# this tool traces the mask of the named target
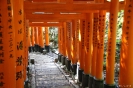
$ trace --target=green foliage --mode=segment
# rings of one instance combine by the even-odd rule
[[[50,41],[52,44],[51,48],[53,49],[54,48],[58,48],[57,44],[58,46],[58,32],[57,28],[53,27],[50,27],[49,29],[49,33]]]

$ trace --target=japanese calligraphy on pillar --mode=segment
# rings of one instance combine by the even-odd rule
[[[121,51],[120,60],[120,70],[121,68],[119,78],[120,79],[122,80],[119,80],[119,88],[122,88],[126,86],[128,88],[132,88],[133,86],[133,84],[132,75],[133,77],[132,72],[132,65],[133,67],[132,62],[133,60],[132,57],[133,59],[132,52],[133,49],[132,48],[133,43],[132,41],[133,35],[132,37],[133,33],[133,0],[126,0],[126,2],[124,12],[124,22],[122,30],[122,38],[121,49],[120,53]],[[125,76],[126,75],[128,76]]]
[[[99,35],[98,48],[99,49],[103,49],[104,47],[104,38],[105,24],[105,18],[106,12],[104,11],[100,11],[99,16],[99,31],[98,29]]]
[[[79,24],[79,20],[76,20],[75,24],[76,22],[75,27],[76,25],[75,32],[75,42],[76,46],[75,44],[76,48],[75,47],[76,55],[75,53],[76,57],[75,57],[78,61],[79,57],[79,26],[80,28]]]
[[[84,49],[85,43],[85,20],[83,20],[82,23],[82,29],[81,29],[82,31],[81,34],[82,32],[81,37],[81,48]]]
[[[23,1],[19,0],[17,1],[16,2],[15,0],[14,5],[18,7],[16,8],[14,8],[14,12],[15,20],[14,19],[15,27],[15,36],[17,36],[15,40],[16,40],[16,78],[17,84],[16,82],[16,87],[18,87],[18,85],[23,85],[21,83],[23,76],[23,67],[24,53],[24,42],[23,38],[24,32],[24,25],[23,10]],[[22,4],[17,4],[20,3]]]
[[[2,67],[3,69],[4,62],[4,51],[3,47],[4,49],[3,44],[3,31],[2,18],[1,5],[0,5],[0,87],[3,87],[5,83],[4,82],[4,73],[2,68],[1,70]]]
[[[128,46],[129,34],[130,29],[131,30],[129,26],[131,24],[130,20],[131,22],[131,16],[132,18],[131,12],[133,11],[132,6],[133,8],[133,3],[132,5],[133,1],[131,0],[129,0],[127,4],[127,8],[126,6],[127,9],[126,14],[127,12],[126,17],[126,18],[125,22],[126,20],[125,25],[125,29],[123,30],[124,40],[126,45]]]
[[[13,58],[13,50],[14,52],[13,47],[13,39],[14,41],[13,36],[13,30],[12,30],[13,28],[12,19],[13,21],[12,16],[12,10],[13,8],[11,6],[11,1],[9,0],[7,0],[7,6],[8,14],[7,12],[8,16],[8,25],[7,25],[9,30],[8,31],[8,36],[10,37],[9,40],[9,58]]]
[[[97,47],[97,35],[98,25],[98,21],[99,17],[98,19],[98,14],[94,14],[94,18],[93,29],[93,47]]]
[[[71,35],[71,22],[67,22],[67,42],[68,48],[67,46],[68,54],[68,58],[70,58],[70,47]]]
[[[72,45],[73,43],[72,47],[73,45],[73,51],[72,49],[73,53],[73,55],[75,59],[75,55],[76,43],[75,45],[76,37],[75,33],[76,27],[75,19],[72,24],[73,28],[71,29],[72,33],[71,31],[72,35],[71,33],[72,37],[71,35],[72,39]]]
[[[76,21],[76,27],[77,25],[76,30],[76,40],[79,41],[79,26],[80,28],[79,24],[80,26],[79,21]]]
[[[90,40],[90,29],[91,31],[90,26],[90,21],[87,21],[87,25],[86,34],[86,49],[88,53],[90,48],[90,46],[89,48]]]

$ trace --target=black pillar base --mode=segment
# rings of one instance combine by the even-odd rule
[[[45,45],[45,48],[48,53],[50,50],[50,46],[49,45]]]
[[[79,68],[78,71],[78,78],[79,82],[82,82],[82,76],[83,70]]]
[[[37,51],[40,52],[40,45],[37,45]]]
[[[104,80],[98,80],[94,78],[93,85],[93,87],[91,88],[104,88]]]
[[[32,47],[30,45],[29,50],[29,52],[32,52]]]
[[[88,87],[89,79],[89,75],[84,73],[83,71],[82,76],[82,86],[83,88]]]
[[[41,48],[41,53],[43,53],[44,48]]]
[[[68,71],[70,71],[71,59],[70,61],[67,57],[65,60],[65,63]]]
[[[60,54],[58,54],[58,61],[61,62],[61,59],[62,55]]]
[[[61,60],[62,65],[65,65],[65,61],[66,57],[64,55],[63,57],[62,55]]]
[[[32,46],[32,52],[36,51],[35,50],[34,46]]]
[[[104,84],[104,88],[116,88],[116,85],[112,85]]]
[[[73,75],[76,75],[77,73],[77,64],[72,64],[71,66],[71,70],[73,73]]]
[[[42,53],[41,52],[41,47],[42,46],[38,45],[38,52]]]
[[[93,80],[94,80],[93,76],[90,75],[89,78],[89,85],[88,83],[89,87],[90,88],[92,88]]]
[[[36,53],[38,49],[38,45],[37,44],[33,45],[35,46],[34,49],[35,47],[35,51]]]

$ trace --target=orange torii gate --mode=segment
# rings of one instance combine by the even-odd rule
[[[103,80],[102,73],[103,65],[102,67],[103,57],[103,53],[104,40],[103,40],[105,25],[105,16],[106,12],[110,12],[110,14],[114,14],[110,17],[110,21],[112,21],[113,18],[113,23],[115,23],[115,25],[111,26],[112,24],[111,22],[110,26],[115,30],[116,30],[116,19],[118,11],[124,9],[124,2],[114,1],[116,0],[111,0],[111,2],[106,2],[103,0],[95,0],[96,3],[93,2],[89,3],[81,2],[79,3],[72,0],[69,0],[64,3],[31,3],[26,1],[25,4],[25,6],[30,6],[29,8],[25,8],[25,10],[28,14],[27,13],[27,18],[30,17],[28,18],[32,20],[33,16],[35,19],[33,20],[37,21],[45,21],[42,19],[48,20],[76,20],[80,19],[81,20],[80,23],[82,29],[81,32],[81,44],[79,43],[80,46],[82,46],[81,54],[79,60],[80,61],[81,73],[82,73],[83,70],[84,72],[83,78],[81,77],[78,78],[83,79],[82,82],[83,83],[82,86],[87,88],[88,84],[87,82],[89,81],[89,87],[92,88],[91,82],[92,83],[93,82],[93,84],[94,88],[99,88],[98,86],[101,84],[100,88],[103,88]],[[112,70],[111,69],[115,68],[113,67],[114,61],[116,59],[111,60],[108,58],[114,58],[115,48],[115,42],[114,38],[116,37],[116,32],[112,33],[112,32],[108,35],[110,35],[109,41],[113,42],[111,44],[113,45],[108,45],[109,48],[111,47],[114,47],[111,51],[112,53],[109,53],[110,51],[110,49],[109,49],[108,53],[110,55],[111,54],[111,57],[109,56],[108,55],[107,60],[108,65],[110,64],[108,61],[109,59],[111,63],[110,68],[107,67],[108,70],[106,75],[108,75],[108,77],[106,77],[106,82],[105,86],[106,88],[110,87],[113,88],[115,87],[113,79],[114,79],[114,71]],[[75,55],[73,51],[75,47],[74,46],[75,43],[74,42],[75,35],[73,33],[75,28],[73,27],[74,23],[75,22],[71,21],[69,25],[71,25],[72,23],[72,30],[68,31],[68,40],[71,41],[70,43],[70,47],[68,44],[69,49],[67,49],[68,55],[71,59],[70,59],[72,62],[73,64],[73,56]],[[29,12],[49,12],[58,13],[56,14],[45,14],[29,14]],[[64,32],[63,30],[60,30],[60,43],[62,47],[63,45],[63,39],[62,39]],[[94,22],[93,20],[91,26],[89,21],[86,19],[91,16],[89,16],[90,13],[93,13],[91,18],[89,19],[93,19],[94,17]],[[71,12],[79,13],[72,16],[72,14],[57,14],[61,12],[66,12],[73,13]],[[91,42],[92,36],[95,41],[95,43],[93,40],[93,49],[91,48],[92,44],[92,40]],[[61,50],[60,52],[64,55],[66,55],[64,52],[64,51],[60,46]],[[93,50],[93,56],[95,59],[96,60],[91,59],[92,52]],[[64,2],[64,0],[58,0],[58,2]],[[91,33],[94,32],[95,36],[92,35],[90,36]],[[95,31],[93,31],[92,32],[93,27],[95,27]],[[115,10],[112,10],[113,5],[115,8]],[[88,78],[85,76],[87,75],[91,76]],[[99,25],[100,27],[99,29],[98,26],[97,27],[96,24]],[[95,56],[97,55],[101,59],[97,59],[99,58]],[[87,58],[86,56],[88,55],[88,59],[85,58]],[[54,2],[57,2],[53,0],[51,0]],[[112,39],[113,36],[113,40],[111,40],[110,39],[111,38]],[[72,55],[69,55],[69,51],[70,53]],[[38,0],[34,0],[35,2]],[[87,16],[86,14],[87,12],[88,14]],[[95,24],[95,22],[96,22],[98,23]],[[48,18],[52,17],[51,18],[51,19]],[[98,34],[96,32],[97,30]],[[81,75],[83,75],[82,74],[78,74]],[[95,79],[92,78],[95,77]],[[90,79],[90,80],[87,79],[91,78]],[[91,80],[94,80],[94,83],[93,81]],[[93,26],[94,23],[95,25]],[[89,30],[90,30],[92,31],[88,31]],[[92,65],[93,67],[90,66]],[[98,67],[100,68],[95,68]],[[72,37],[72,41],[71,40]],[[97,45],[97,49],[96,47]],[[81,58],[82,56],[82,60]]]
[[[124,9],[124,18],[121,48],[120,57],[119,88],[133,88],[133,63],[132,65],[133,59],[133,53],[132,55],[133,49],[133,40],[132,42],[133,34],[133,30],[132,32],[133,26],[133,0],[127,0],[120,2],[117,0],[111,0],[111,2],[104,0],[81,0],[83,1],[75,0],[24,0],[24,10],[23,8],[23,4],[17,4],[15,0],[0,0],[0,87],[10,88],[17,88],[17,86],[23,88],[22,84],[25,80],[26,76],[25,74],[26,72],[25,67],[27,66],[26,53],[23,54],[19,52],[27,52],[27,43],[31,36],[26,36],[27,28],[23,25],[27,25],[26,21],[24,19],[24,11],[25,13],[25,17],[31,22],[48,22],[49,20],[54,21],[58,20],[58,21],[63,23],[58,25],[52,24],[45,24],[47,23],[42,24],[28,23],[32,26],[42,27],[42,25],[47,26],[59,26],[59,52],[62,56],[60,57],[64,58],[68,57],[67,61],[72,63],[72,70],[74,73],[75,66],[73,65],[77,63],[78,60],[80,64],[79,75],[79,80],[82,84],[83,87],[96,88],[115,88],[114,77],[114,66],[115,56],[116,38],[116,34],[117,14],[119,11]],[[108,38],[108,50],[106,62],[107,64],[106,69],[106,73],[105,86],[104,81],[102,74],[103,70],[103,64],[104,42],[105,16],[106,12],[110,12],[110,22]],[[34,36],[33,34],[34,30],[32,30],[32,41],[34,41]],[[18,8],[12,8],[17,5],[18,5]],[[39,14],[35,12],[45,12]],[[47,32],[47,38],[48,40],[48,30]],[[47,40],[47,45],[50,43]],[[40,44],[43,46],[42,42],[38,44]],[[43,40],[41,35],[40,39]],[[50,3],[44,3],[48,1]],[[50,12],[52,14],[46,14]],[[66,21],[70,19],[72,21]],[[74,25],[80,25],[77,27]],[[76,56],[77,53],[80,56]],[[20,37],[21,41],[18,39]],[[76,49],[79,48],[79,51]],[[79,43],[79,45],[75,43]],[[18,15],[17,10],[19,13]],[[14,36],[17,35],[17,37]],[[33,43],[34,46],[34,42]]]

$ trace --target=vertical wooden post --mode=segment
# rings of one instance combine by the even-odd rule
[[[67,22],[65,22],[64,24],[65,32],[65,36],[64,34],[65,38],[64,36],[65,40],[65,51],[66,61],[68,57],[68,47],[67,49],[68,45],[67,42],[68,42],[67,38],[68,39],[67,37],[68,33]]]
[[[63,22],[62,25],[62,30],[61,28],[62,34],[62,38],[61,36],[62,43],[62,47],[63,55],[61,59],[62,65],[65,65],[66,55],[66,22]]]
[[[32,47],[33,53],[34,51],[34,46],[35,42],[34,33],[34,27],[32,27],[31,30],[31,37]]]
[[[66,46],[67,50],[67,52],[68,58],[67,56],[66,62],[67,70],[70,71],[71,57],[71,52],[70,54],[71,50],[70,47],[71,49],[71,22],[66,22],[66,42],[67,48]]]
[[[24,47],[24,54],[23,65],[23,69],[24,79],[25,82],[27,76],[26,72],[27,74],[26,70],[27,72],[28,60],[28,36],[29,24],[29,20],[24,19],[24,31],[23,35]]]
[[[29,51],[30,53],[32,49],[31,38],[31,27],[29,27],[28,32],[28,43]]]
[[[84,64],[85,50],[84,51],[85,44],[85,40],[84,42],[85,34],[85,20],[80,20],[80,24],[79,37],[79,52],[80,50],[79,60],[80,66],[78,72],[78,78],[79,82],[82,82],[82,75],[84,68]]]
[[[75,48],[76,50],[75,41],[76,37],[75,33],[76,27],[76,23],[75,22],[77,21],[73,20],[72,23],[71,36],[71,54],[72,60],[72,64],[76,64],[77,63],[76,61],[75,54],[76,54],[75,51],[76,53]]]
[[[38,37],[38,27],[34,27],[35,35],[35,49],[36,53],[38,50],[38,46],[39,42]]]
[[[61,26],[59,26],[58,29],[58,44],[59,52],[58,56],[59,62],[61,62],[62,52],[61,39]]]
[[[121,50],[120,61],[120,65],[119,80],[119,87],[122,88],[132,88],[133,86],[133,69],[132,71],[133,66],[132,61],[133,63],[133,40],[132,42],[133,36],[133,29],[132,31],[133,27],[133,0],[126,0],[125,3],[124,16],[124,20],[122,32],[122,37]]]
[[[48,53],[49,51],[49,47],[50,49],[49,44],[49,27],[45,27],[45,48],[47,51]]]
[[[92,40],[93,30],[93,13],[88,13],[90,14],[86,14],[86,32],[85,30],[86,35],[85,40],[86,40],[85,45],[85,52],[87,53],[85,57],[85,66],[84,73],[89,75],[91,71],[91,57],[92,55],[91,54],[92,50],[92,46],[91,48],[92,44]]]
[[[76,20],[72,20],[72,24],[71,33],[71,57],[72,61],[71,65],[72,67],[73,75],[76,75],[77,71],[77,65],[76,52],[77,48],[76,43],[76,28],[77,24],[76,26]]]
[[[104,48],[104,38],[105,24],[105,20],[106,12],[104,11],[100,11],[99,14],[99,26],[98,35],[99,33],[98,38],[98,53],[99,57],[97,59],[96,63],[96,67],[99,67],[97,68],[96,69],[96,79],[102,80],[104,78],[102,76],[103,72],[102,74],[103,70],[103,60],[104,56],[103,58]],[[98,75],[98,73],[99,73],[99,74]]]
[[[86,25],[85,34],[85,51],[84,66],[84,73],[82,83],[83,81],[82,85],[83,84],[82,86],[84,87],[88,87],[89,76],[91,71],[91,65],[92,51],[92,43],[93,29],[93,13],[88,13],[90,14],[86,14],[86,23],[85,27]]]
[[[38,30],[38,34],[39,38],[38,36],[39,40],[40,52],[43,53],[44,46],[43,33],[43,27],[39,27]]]
[[[60,27],[58,27],[58,43],[59,55],[61,51],[59,50],[61,50],[60,47],[61,49],[60,44]]]
[[[71,52],[70,54],[71,50],[70,47],[71,49],[71,23],[69,22],[67,22],[67,41],[68,49],[67,47],[68,51],[68,59],[71,60]]]
[[[24,73],[23,71],[24,67],[23,69],[23,64],[26,64],[23,62],[25,58],[24,51],[24,47],[25,49],[24,45],[25,41],[24,40],[24,28],[25,30],[24,23],[24,18],[23,5],[23,1],[21,0],[16,0],[18,1],[14,1],[14,16],[15,16],[14,20],[15,26],[14,25],[15,30],[15,34],[16,38],[15,37],[16,45],[16,87],[23,88],[24,88],[24,77],[23,79],[24,74],[22,73]],[[17,9],[16,7],[17,5]]]
[[[13,6],[14,4],[13,0],[0,0],[0,32],[1,30],[0,37],[0,87],[3,88],[16,88],[16,67],[15,69],[16,65],[16,56],[15,52],[16,47],[15,42],[15,37],[14,20],[14,16],[13,12],[14,8]]]
[[[97,48],[98,46],[97,51],[98,56],[96,60],[96,75],[94,81],[94,87],[96,88],[100,86],[100,88],[103,88],[104,87],[103,83],[104,85],[103,80],[103,62],[104,56],[103,58],[104,50],[104,37],[105,27],[105,23],[106,11],[102,10],[104,11],[100,11],[99,14],[99,23],[98,38],[98,44]],[[100,0],[101,3],[104,3],[104,0]]]
[[[81,20],[80,24],[81,38],[81,51],[80,64],[80,69],[84,70],[84,63],[85,51],[84,46],[85,48],[85,20]]]
[[[96,59],[98,58],[97,55],[98,57],[97,52],[97,35],[98,27],[98,23],[99,19],[98,21],[99,17],[99,14],[98,13],[94,13],[94,17],[93,26],[93,51],[92,55],[91,68],[91,74],[89,78],[89,88],[92,88],[93,81],[95,76],[96,76]]]
[[[115,88],[114,81],[114,72],[115,74],[114,70],[115,60],[115,56],[116,42],[116,35],[117,25],[117,21],[119,6],[119,0],[111,0],[111,4],[110,15],[110,24],[108,36],[108,49],[106,61],[106,83],[105,88],[109,88],[107,87],[112,86],[112,88]]]
[[[46,46],[49,46],[49,27],[45,27],[45,34],[46,42]]]
[[[61,53],[60,51],[61,55],[63,55],[62,44],[62,26],[60,26],[60,49]]]
[[[79,33],[80,25],[79,20],[76,20],[76,24],[75,22],[76,26],[75,24],[76,28],[76,32],[75,30],[76,34],[76,38],[75,42],[76,46],[75,44],[76,47],[76,51],[75,49],[76,52],[75,55],[77,56],[75,56],[77,63],[79,59]]]

